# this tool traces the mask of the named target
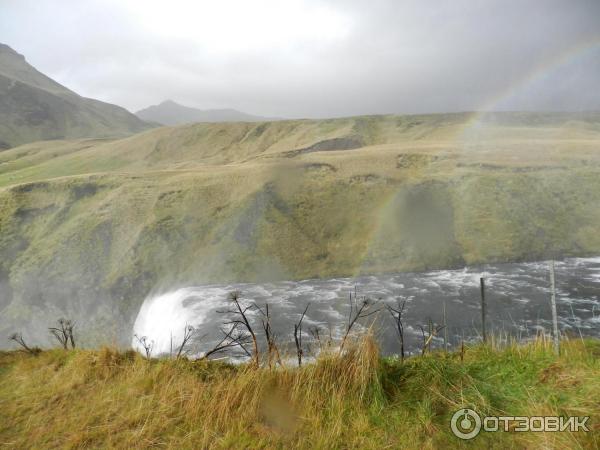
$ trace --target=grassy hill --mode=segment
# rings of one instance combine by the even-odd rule
[[[405,360],[379,358],[374,342],[367,338],[359,342],[343,356],[323,353],[315,363],[274,369],[183,359],[146,360],[134,352],[119,352],[107,348],[97,351],[49,350],[35,356],[14,352],[0,353],[0,443],[11,448],[318,448],[378,449],[387,448],[536,448],[553,449],[576,448],[599,448],[600,348],[598,341],[563,341],[561,357],[554,356],[550,343],[541,339],[523,346],[512,345],[498,350],[489,346],[466,347],[465,353],[435,353]],[[449,431],[453,412],[467,407],[487,416],[589,416],[587,432],[483,432],[470,441],[461,441]]]
[[[0,150],[16,146],[24,143],[41,140],[90,137],[122,137],[151,127],[123,108],[95,100],[81,97],[38,71],[26,62],[25,58],[6,45],[0,43]]]
[[[146,294],[153,288],[168,288],[191,283],[320,277],[450,267],[494,261],[508,261],[600,253],[600,113],[501,113],[482,116],[468,113],[418,116],[375,116],[338,119],[191,125],[157,128],[126,138],[36,142],[0,152],[0,336],[20,329],[42,343],[46,338],[47,319],[65,316],[76,319],[91,341],[129,342],[128,331]]]

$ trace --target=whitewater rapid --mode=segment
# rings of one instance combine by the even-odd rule
[[[442,304],[446,304],[447,325],[450,343],[477,338],[480,320],[479,277],[485,277],[488,315],[488,328],[524,338],[550,328],[548,262],[488,265],[458,270],[440,270],[418,273],[401,273],[372,276],[263,283],[240,283],[183,287],[169,292],[151,295],[143,302],[134,324],[133,335],[146,336],[153,344],[153,356],[168,354],[181,343],[186,325],[197,329],[191,351],[192,355],[201,354],[219,340],[226,315],[220,312],[229,308],[228,296],[231,291],[240,291],[245,305],[255,302],[261,306],[268,303],[273,315],[273,326],[281,342],[292,342],[293,325],[309,302],[311,306],[304,321],[306,340],[310,341],[308,329],[318,326],[322,333],[338,338],[343,334],[349,308],[348,297],[352,291],[387,304],[406,300],[405,331],[408,349],[416,352],[421,340],[421,328],[429,319],[442,324]],[[600,336],[600,258],[571,258],[556,263],[557,299],[561,330],[579,335]],[[386,312],[381,312],[376,321],[377,336],[385,353],[396,353],[398,346],[393,324]],[[249,314],[256,327],[260,329],[258,312]],[[142,350],[137,338],[132,338],[134,349]],[[433,345],[441,346],[441,337]]]

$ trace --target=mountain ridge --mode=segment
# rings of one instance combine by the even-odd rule
[[[0,150],[39,140],[111,137],[122,137],[149,129],[153,126],[143,121],[122,107],[81,96],[55,81],[30,65],[24,56],[5,44],[0,44]]]
[[[140,110],[135,113],[137,117],[145,121],[158,123],[164,125],[171,126],[202,122],[214,123],[227,122],[251,122],[272,121],[277,119],[258,116],[253,115],[230,108],[214,109],[210,109],[204,110],[179,104],[172,100],[168,99],[156,105],[152,105],[146,108]]]

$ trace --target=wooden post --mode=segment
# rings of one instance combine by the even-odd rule
[[[558,325],[556,302],[555,277],[555,269],[554,260],[552,260],[550,264],[550,272],[551,294],[552,323],[553,325],[552,332],[555,355],[559,356],[560,352]]]
[[[446,317],[446,299],[444,299],[443,306],[443,316],[444,336],[444,351],[447,352],[448,350],[447,346],[448,344],[447,324]]]
[[[482,335],[483,343],[487,343],[486,321],[486,315],[485,292],[485,282],[483,277],[480,278],[481,299],[481,303],[482,325]]]

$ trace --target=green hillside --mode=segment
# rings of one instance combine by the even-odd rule
[[[220,124],[200,124],[154,129],[119,140],[81,140],[36,142],[0,152],[0,336],[19,329],[43,343],[49,317],[71,316],[91,339],[125,341],[141,302],[151,289],[207,282],[296,279],[450,267],[494,261],[507,261],[600,253],[600,114],[501,113],[483,117],[467,113],[423,116],[376,116],[336,119]]]
[[[25,58],[6,45],[0,43],[0,150],[29,142],[41,140],[90,137],[122,137],[151,127],[123,108],[110,104],[82,97],[62,86],[38,71],[26,62]]]

